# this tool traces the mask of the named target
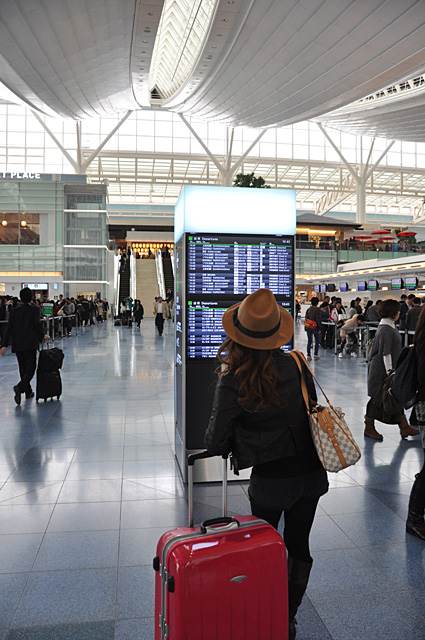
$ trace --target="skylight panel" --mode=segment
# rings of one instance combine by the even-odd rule
[[[152,104],[165,104],[173,98],[183,87],[189,79],[197,63],[210,29],[216,8],[219,0],[165,0],[154,48],[149,76],[149,88]]]

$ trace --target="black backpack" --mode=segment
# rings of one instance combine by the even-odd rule
[[[417,402],[418,378],[418,371],[416,353],[414,344],[402,349],[398,359],[395,372],[392,379],[390,390],[391,395],[402,405],[404,409],[409,409]]]

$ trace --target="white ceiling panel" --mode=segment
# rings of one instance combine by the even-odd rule
[[[207,40],[190,79],[167,108],[201,119],[257,128],[280,126],[317,117],[350,104],[382,88],[423,72],[425,68],[425,0],[240,0],[220,0]],[[115,113],[149,106],[148,76],[163,0],[5,0],[0,3],[0,82],[0,99],[10,99],[11,94],[38,110],[72,118]],[[386,127],[380,127],[381,115],[368,118],[364,131],[386,136],[388,131],[403,132],[404,123],[411,119],[412,136],[420,134],[417,124],[422,103],[419,98],[409,106],[410,96],[405,98],[405,118],[401,109],[381,109]],[[349,119],[346,113],[340,121],[332,116],[334,126],[346,127]],[[360,131],[359,116],[355,116],[353,131]]]

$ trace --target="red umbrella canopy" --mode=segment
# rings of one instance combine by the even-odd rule
[[[417,233],[412,231],[406,230],[407,231],[403,231],[397,234],[398,237],[412,237],[417,235]]]
[[[397,239],[396,237],[392,236],[381,236],[379,240],[379,242],[383,242],[396,241]]]
[[[392,232],[388,229],[379,229],[372,232],[372,235],[387,235]]]
[[[362,234],[363,235],[356,236],[355,239],[356,241],[360,241],[370,239],[371,237],[370,235]]]

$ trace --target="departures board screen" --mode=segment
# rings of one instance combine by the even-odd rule
[[[219,347],[226,338],[222,323],[222,318],[223,314],[227,309],[235,304],[235,301],[223,300],[216,301],[208,300],[197,301],[195,300],[188,300],[187,305],[187,356],[189,360],[196,359],[204,359],[215,358]],[[290,312],[292,308],[289,304],[282,301],[277,302]],[[282,348],[287,351],[292,347],[289,343]]]
[[[269,288],[275,295],[292,300],[294,285],[294,245],[293,236],[262,236],[211,234],[188,235],[187,250],[187,295],[203,296],[207,295],[226,296],[245,296],[261,288]]]

